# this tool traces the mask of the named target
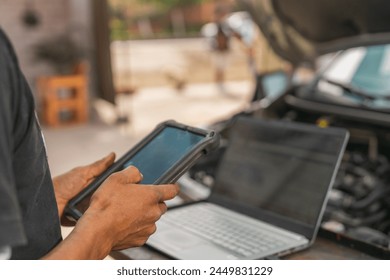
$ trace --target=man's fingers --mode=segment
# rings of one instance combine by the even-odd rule
[[[115,153],[110,153],[110,154],[103,158],[87,166],[89,173],[92,177],[95,177],[99,175],[103,172],[114,163],[115,157]]]
[[[133,166],[130,166],[125,169],[117,173],[117,175],[121,182],[125,183],[126,184],[136,184],[141,182],[143,178],[143,176],[137,168]]]
[[[159,204],[159,208],[160,208],[162,214],[166,213],[167,211],[167,206],[164,202],[160,202]]]
[[[176,196],[178,195],[179,191],[180,190],[178,185],[176,184],[173,184],[169,185],[158,185],[154,186],[156,189],[160,194],[159,201],[161,202],[172,199]]]

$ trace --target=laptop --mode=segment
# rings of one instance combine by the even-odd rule
[[[332,186],[348,140],[348,131],[340,128],[320,128],[313,125],[280,121],[269,121],[245,117],[239,117],[234,123],[231,129],[228,147],[218,167],[214,185],[209,197],[205,200],[170,209],[157,223],[157,232],[149,238],[146,244],[175,259],[260,259],[278,255],[283,255],[307,248],[314,242],[325,208],[329,191]]]

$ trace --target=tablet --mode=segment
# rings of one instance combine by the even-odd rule
[[[103,173],[67,204],[66,215],[74,219],[79,219],[88,207],[90,198],[93,193],[111,174],[122,170],[132,165],[138,168],[143,175],[143,180],[139,183],[144,184],[167,184],[174,183],[200,158],[219,146],[219,137],[216,132],[189,126],[172,121],[167,121],[158,125],[153,131],[130,150]]]

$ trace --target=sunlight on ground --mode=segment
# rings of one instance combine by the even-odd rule
[[[175,89],[167,87],[157,88],[148,88],[140,90],[130,97],[124,98],[123,103],[127,104],[126,108],[130,119],[129,130],[130,135],[140,136],[144,135],[154,128],[160,122],[171,119],[190,125],[206,125],[228,117],[236,112],[240,111],[247,105],[251,95],[251,83],[245,82],[229,82],[226,87],[227,91],[224,95],[212,84],[195,84],[189,85],[181,92],[177,92]]]

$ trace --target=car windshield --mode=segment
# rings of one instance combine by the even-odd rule
[[[336,58],[322,75],[316,85],[316,94],[333,102],[347,105],[371,108],[381,110],[390,110],[390,45],[378,45],[380,46],[360,47],[347,50],[338,55]]]

